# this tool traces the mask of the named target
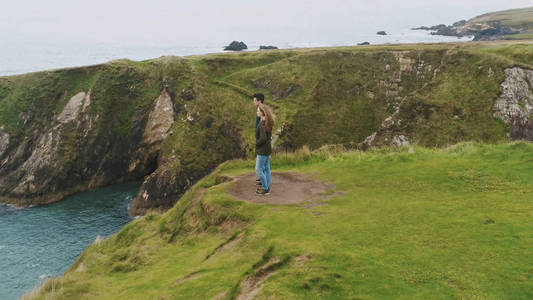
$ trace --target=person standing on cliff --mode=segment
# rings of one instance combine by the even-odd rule
[[[261,187],[257,188],[256,194],[257,196],[265,195],[269,195],[271,189],[270,185],[271,181],[270,158],[271,152],[271,143],[272,131],[274,123],[274,118],[269,108],[263,104],[259,104],[257,111],[257,116],[261,118],[256,129],[256,152],[257,156],[256,163],[256,168],[257,174],[260,180]]]
[[[259,124],[260,120],[260,118],[257,113],[257,112],[259,105],[263,104],[264,102],[264,95],[261,93],[257,93],[253,95],[253,100],[256,111],[256,121],[255,126],[256,130],[256,140],[258,137],[257,128]],[[261,183],[259,177],[257,177],[255,182],[257,187],[261,186]],[[256,157],[256,164],[255,168],[257,175],[258,169],[258,161]]]

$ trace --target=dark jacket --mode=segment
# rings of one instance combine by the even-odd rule
[[[256,133],[255,131],[256,139],[256,154],[259,155],[263,155],[267,156],[271,155],[271,133],[268,132],[265,127],[265,121],[261,120],[256,128]]]
[[[256,128],[255,133],[256,141],[259,137],[259,130],[258,132],[257,128],[261,119],[260,117],[256,117],[256,121],[255,128]]]

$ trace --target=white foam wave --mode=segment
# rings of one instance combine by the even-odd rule
[[[41,275],[38,277],[42,280],[44,280],[44,279],[52,277],[53,275],[49,273],[46,273]]]

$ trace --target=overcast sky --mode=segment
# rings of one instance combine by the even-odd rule
[[[191,44],[206,41],[252,40],[256,41],[311,40],[323,36],[342,40],[345,36],[360,33],[374,33],[380,29],[392,31],[422,25],[449,24],[461,19],[467,19],[486,12],[532,6],[532,0],[424,0],[371,0],[354,0],[350,1],[336,0],[208,0],[185,1],[179,0],[152,0],[148,1],[126,0],[19,0],[15,1],[1,0],[0,21],[0,39],[4,41],[79,41],[109,43],[133,43],[154,42]]]

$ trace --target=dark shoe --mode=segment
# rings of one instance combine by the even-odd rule
[[[262,188],[256,190],[256,195],[259,196],[269,195],[270,193],[270,188],[269,190],[265,190]]]

